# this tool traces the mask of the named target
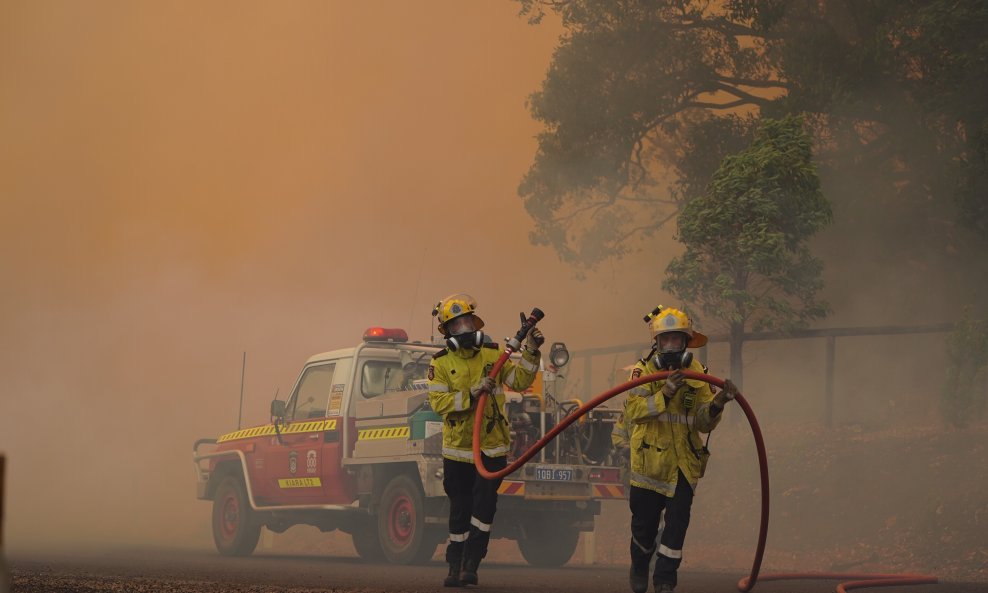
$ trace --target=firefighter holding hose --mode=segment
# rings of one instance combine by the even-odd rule
[[[479,476],[474,464],[472,446],[475,405],[482,392],[489,393],[484,411],[481,456],[485,467],[492,472],[506,467],[506,456],[510,448],[508,420],[505,415],[505,397],[502,385],[507,385],[514,391],[522,391],[531,385],[539,368],[541,354],[539,350],[544,341],[542,334],[534,325],[526,335],[521,360],[516,364],[508,360],[500,370],[496,380],[487,376],[500,356],[497,344],[485,343],[483,330],[484,322],[475,314],[477,303],[471,296],[459,293],[442,299],[433,310],[440,332],[445,338],[446,348],[434,355],[428,373],[429,398],[433,410],[443,418],[443,485],[450,502],[449,541],[445,554],[450,569],[443,586],[451,587],[478,584],[477,570],[487,551],[493,519],[496,511],[497,493],[501,480],[488,480]]]
[[[684,378],[682,369],[704,374],[707,370],[686,349],[701,347],[708,341],[706,336],[694,330],[687,314],[677,309],[657,307],[646,318],[654,341],[651,353],[634,367],[630,379],[663,371],[674,371],[665,380],[644,384],[631,390],[624,411],[624,419],[630,432],[631,468],[629,501],[632,517],[630,586],[634,593],[647,593],[650,560],[657,554],[654,572],[652,578],[656,593],[671,593],[675,588],[695,489],[704,472],[709,452],[699,433],[710,433],[719,423],[724,406],[735,397],[738,388],[729,380],[725,380],[723,389],[714,395],[707,383]],[[655,542],[663,509],[665,513],[665,525],[659,541]]]

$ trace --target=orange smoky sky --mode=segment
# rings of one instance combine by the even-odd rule
[[[476,296],[488,326],[498,338],[510,332],[520,310],[538,306],[546,310],[545,334],[579,347],[647,339],[639,316],[664,298],[659,289],[662,264],[643,271],[628,260],[607,265],[580,283],[550,250],[527,244],[531,224],[515,191],[533,156],[539,126],[526,111],[525,98],[539,87],[561,30],[558,21],[529,26],[513,2],[37,2],[5,2],[0,10],[0,237],[2,244],[0,447],[9,457],[7,540],[10,547],[105,541],[188,542],[208,546],[208,504],[195,501],[189,450],[194,439],[218,434],[236,425],[242,353],[247,351],[245,422],[261,422],[276,389],[285,396],[304,360],[312,353],[354,345],[367,325],[406,326],[415,339],[429,338],[431,305],[447,293],[466,290]]]

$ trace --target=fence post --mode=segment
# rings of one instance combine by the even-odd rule
[[[11,575],[6,560],[4,552],[3,539],[4,498],[5,455],[0,454],[0,593],[10,593],[12,585]]]
[[[591,565],[595,563],[595,531],[581,532],[583,543],[583,557],[584,564]]]
[[[826,339],[826,358],[825,381],[825,394],[824,421],[826,428],[832,428],[833,424],[834,402],[834,381],[835,359],[835,351],[836,337],[829,335]]]
[[[0,553],[2,553],[3,547],[3,529],[4,507],[4,488],[5,466],[5,456],[0,453]]]
[[[584,393],[587,398],[591,397],[594,394],[591,382],[592,378],[592,355],[586,355],[585,360],[584,376],[583,380],[584,384],[583,387]]]

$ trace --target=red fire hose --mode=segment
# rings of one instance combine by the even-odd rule
[[[484,467],[481,455],[480,438],[488,393],[482,392],[478,400],[474,421],[472,446],[475,466],[479,474],[488,480],[502,478],[516,471],[571,424],[594,408],[623,392],[643,384],[665,379],[672,371],[663,372],[642,376],[614,387],[590,400],[568,415],[521,456],[501,471],[491,472]],[[767,536],[769,509],[769,484],[766,449],[760,428],[752,409],[742,394],[738,393],[735,399],[742,408],[754,436],[759,464],[761,487],[761,512],[758,541],[750,575],[738,581],[738,589],[743,593],[751,591],[758,579]],[[837,585],[836,593],[845,593],[849,590],[870,587],[934,584],[938,582],[937,577],[915,574],[894,575],[889,574],[804,573],[781,573],[761,576],[762,581],[798,579],[854,580]],[[725,381],[715,376],[683,370],[682,375],[689,379],[702,381],[722,389]],[[508,347],[492,368],[488,376],[495,378],[514,349]]]

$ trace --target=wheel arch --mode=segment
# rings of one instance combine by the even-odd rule
[[[409,477],[417,486],[421,494],[425,494],[419,469],[417,463],[411,461],[391,464],[379,464],[373,467],[374,477],[372,491],[372,507],[376,512],[378,503],[379,504],[385,488],[395,477],[403,475]]]
[[[231,476],[238,477],[246,483],[247,478],[246,469],[239,458],[231,458],[218,461],[210,476],[207,487],[206,494],[206,498],[210,500],[214,500],[219,485],[226,477]]]

